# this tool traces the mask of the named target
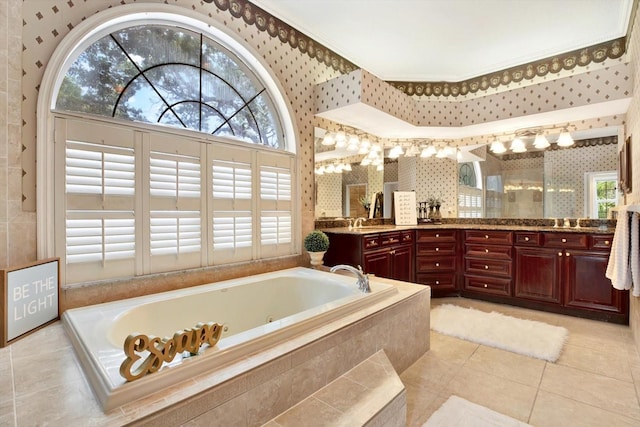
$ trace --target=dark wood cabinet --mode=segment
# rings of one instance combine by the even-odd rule
[[[443,296],[459,292],[458,278],[459,252],[458,231],[442,229],[434,230],[422,230],[418,229],[416,233],[416,282],[422,284],[429,285],[432,289],[432,296]]]
[[[464,268],[464,277],[463,290],[466,295],[472,296],[476,294],[494,295],[507,297],[511,296],[511,288],[513,272],[512,251],[513,234],[509,231],[494,231],[468,230],[464,232],[465,237]]]
[[[483,230],[460,230],[454,228],[420,228],[371,233],[355,232],[351,233],[329,232],[330,246],[325,256],[325,265],[330,266],[338,264],[361,265],[364,271],[382,277],[430,285],[434,297],[456,294],[537,309],[628,324],[629,308],[629,292],[616,290],[605,276],[613,235],[575,231]]]
[[[330,240],[329,249],[325,255],[325,265],[330,266],[341,264],[347,264],[355,266],[361,265],[364,272],[381,277],[411,282],[415,281],[414,229],[379,233],[364,234],[346,233],[336,233],[326,232]]]
[[[540,233],[534,240],[533,236],[526,240],[516,232],[516,269],[514,289],[514,297],[539,304],[534,308],[555,307],[555,311],[622,323],[628,322],[628,292],[622,292],[613,288],[610,280],[605,277],[613,235],[590,235],[586,233]]]
[[[560,250],[535,247],[521,247],[515,246],[515,260],[516,266],[514,292],[515,297],[556,304],[561,304],[561,289],[563,258],[563,252]]]

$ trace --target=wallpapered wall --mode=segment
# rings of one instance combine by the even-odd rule
[[[36,259],[35,186],[35,161],[36,105],[38,88],[49,57],[66,34],[86,17],[108,8],[130,3],[166,3],[201,13],[204,20],[218,22],[240,37],[267,62],[285,90],[298,130],[297,146],[300,159],[301,205],[303,212],[303,230],[312,228],[314,214],[313,127],[318,121],[314,116],[316,100],[312,91],[315,84],[327,82],[340,75],[338,71],[279,39],[210,4],[197,0],[103,0],[99,2],[59,0],[4,0],[0,5],[0,129],[3,135],[0,141],[0,266],[13,265]],[[415,99],[408,97],[397,97],[398,91],[364,70],[355,78],[351,75],[342,76],[355,84],[348,93],[337,87],[333,95],[348,97],[353,91],[366,103],[389,111],[403,119],[419,121],[423,125],[433,125],[487,120],[514,114],[529,114],[539,111],[547,111],[565,105],[584,105],[601,98],[616,99],[633,89],[630,70],[623,59],[609,60],[571,73],[571,79],[556,83],[547,78],[535,80],[525,87],[521,83],[502,88],[503,92],[479,92],[474,96],[455,101],[445,100],[422,102],[419,110],[414,109]],[[432,186],[445,172],[441,169],[455,170],[453,162],[450,166],[440,165],[423,166],[412,176],[397,175],[404,188],[415,188],[420,198],[441,192],[448,206],[455,207],[455,196],[451,189]],[[623,116],[582,121],[583,126],[619,125],[625,121]],[[463,143],[472,143],[487,137],[466,138]],[[584,80],[580,80],[586,71],[594,74]],[[598,96],[590,95],[592,91],[601,91]],[[574,88],[585,86],[577,93]]]

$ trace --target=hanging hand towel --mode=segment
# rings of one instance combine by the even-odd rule
[[[631,242],[630,255],[630,267],[633,285],[632,296],[640,296],[640,213],[636,212],[632,212],[631,215],[630,238]]]
[[[618,214],[614,237],[606,273],[606,277],[611,279],[613,287],[620,290],[627,290],[631,288],[632,281],[629,261],[630,249],[630,225],[628,209],[625,207],[620,207]]]

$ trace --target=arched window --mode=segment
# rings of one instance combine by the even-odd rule
[[[181,28],[162,25],[142,25],[114,31],[94,43],[81,53],[67,71],[59,91],[55,106],[57,110],[90,114],[165,125],[194,130],[214,135],[223,135],[276,148],[284,148],[282,131],[274,106],[264,84],[236,55],[204,34]]]
[[[295,145],[292,119],[277,82],[259,59],[227,33],[199,20],[200,15],[180,7],[154,4],[132,4],[106,10],[85,20],[67,35],[51,58],[45,72],[38,101],[39,233],[45,243],[38,249],[41,257],[60,256],[62,284],[113,278],[119,278],[290,255],[299,251]]]

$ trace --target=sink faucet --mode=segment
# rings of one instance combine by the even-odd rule
[[[362,226],[362,222],[366,221],[366,219],[362,217],[358,217],[354,222],[353,228],[361,228]]]
[[[352,266],[344,264],[340,264],[332,267],[330,270],[332,273],[338,270],[345,270],[350,272],[356,275],[358,279],[357,280],[357,285],[360,290],[365,293],[369,293],[371,292],[369,284],[369,280],[368,275],[364,274],[363,270],[362,270],[361,266],[358,266],[358,269]]]

